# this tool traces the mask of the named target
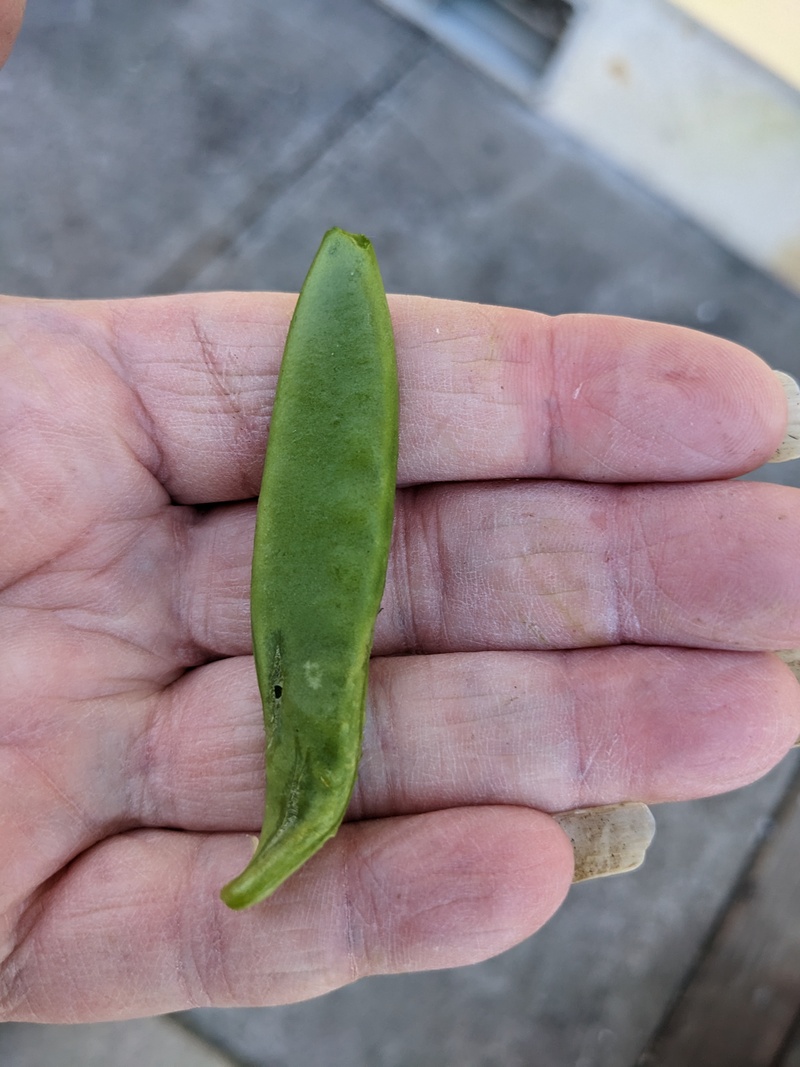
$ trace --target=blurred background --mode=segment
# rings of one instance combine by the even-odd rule
[[[111,297],[217,288],[297,290],[323,231],[333,224],[368,234],[374,240],[388,290],[536,309],[621,314],[691,326],[740,341],[778,368],[800,375],[800,5],[794,0],[438,0],[136,0],[30,0],[24,30],[0,80],[0,292],[46,297]],[[275,1009],[201,1010],[158,1019],[74,1027],[0,1025],[2,1067],[97,1065],[325,1067],[631,1067],[800,1066],[800,815],[797,759],[791,755],[759,784],[713,800],[654,810],[659,830],[644,867],[632,875],[575,886],[564,908],[538,936],[497,959],[470,968],[367,980],[308,1003]],[[794,463],[758,471],[757,477],[799,484]]]

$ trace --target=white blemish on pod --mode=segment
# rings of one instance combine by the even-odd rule
[[[322,670],[318,662],[306,661],[303,665],[303,669],[306,681],[309,687],[315,690],[320,688],[322,684]]]

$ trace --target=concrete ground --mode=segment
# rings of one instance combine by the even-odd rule
[[[800,374],[800,298],[738,257],[688,218],[422,33],[369,0],[296,0],[289,5],[246,0],[139,0],[134,4],[103,4],[95,0],[30,0],[26,28],[0,81],[0,291],[40,296],[99,297],[216,288],[296,290],[322,232],[332,223],[373,237],[388,289],[543,310],[601,312],[674,322],[718,333],[751,347],[774,366]],[[67,1028],[9,1024],[0,1027],[0,1062],[5,1067],[135,1064],[366,1067],[484,1067],[633,1067],[685,987],[791,786],[797,762],[790,757],[763,781],[723,798],[655,810],[659,830],[644,867],[634,875],[576,886],[562,910],[540,934],[501,957],[471,968],[368,980],[311,1002],[277,1009],[201,1010],[170,1018]],[[770,480],[797,480],[790,464],[764,473]]]

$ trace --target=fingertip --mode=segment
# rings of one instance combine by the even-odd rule
[[[657,731],[655,720],[650,721],[652,744],[643,777],[634,790],[652,802],[686,800],[719,794],[750,785],[764,776],[783,760],[800,733],[800,691],[791,669],[775,654],[752,652],[696,652],[691,655],[695,661],[694,684],[697,695],[693,708],[684,697],[685,713],[671,721],[664,716],[664,727]],[[679,683],[675,683],[676,700],[681,701]]]
[[[742,763],[740,784],[747,785],[771,771],[788,753],[800,734],[800,691],[794,668],[780,654],[766,653],[741,654],[744,669],[739,688],[743,711],[740,735],[746,744],[738,746],[738,758]],[[745,656],[751,663],[749,671]]]
[[[564,477],[587,476],[584,467],[595,456],[610,464],[619,480],[687,480],[734,477],[755,470],[779,452],[787,430],[787,398],[781,380],[758,355],[733,341],[677,325],[646,323],[617,316],[562,316],[555,324],[553,353],[559,367],[557,410],[569,425],[552,438],[561,448],[555,464]],[[589,472],[600,480],[611,480],[598,468]]]
[[[523,807],[489,806],[428,813],[384,822],[383,839],[374,843],[374,848],[360,841],[354,897],[361,922],[357,940],[363,941],[363,959],[368,973],[391,973],[468,965],[492,957],[518,944],[541,928],[560,907],[572,883],[573,857],[570,840],[549,816]],[[383,870],[382,886],[374,876]]]

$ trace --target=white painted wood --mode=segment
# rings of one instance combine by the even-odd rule
[[[671,0],[669,1],[703,23],[787,82],[792,87],[800,90],[800,4],[795,0]]]
[[[574,19],[542,94],[542,113],[600,151],[693,218],[741,256],[800,290],[800,95],[664,0],[585,0],[580,14]]]

